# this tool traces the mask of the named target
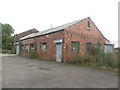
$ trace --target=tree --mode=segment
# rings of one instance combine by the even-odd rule
[[[9,24],[1,24],[2,28],[2,49],[9,50],[13,49],[12,48],[13,38],[12,34],[14,34],[14,30],[12,26]]]

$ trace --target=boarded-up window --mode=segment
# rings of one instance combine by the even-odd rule
[[[47,43],[41,43],[40,46],[40,50],[43,51],[47,51]]]
[[[71,48],[73,52],[79,52],[80,50],[80,46],[79,42],[71,42]]]
[[[87,53],[91,53],[92,48],[92,44],[90,43],[86,43],[86,51]]]

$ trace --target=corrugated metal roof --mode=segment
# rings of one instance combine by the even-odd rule
[[[77,20],[77,21],[72,22],[59,26],[49,29],[36,33],[28,35],[20,39],[21,40],[34,37],[46,34],[54,32],[59,31],[68,27],[76,23],[81,22],[81,20]]]
[[[30,34],[19,39],[21,40],[29,38],[31,38],[31,36],[32,36],[36,33],[31,33],[33,34]]]

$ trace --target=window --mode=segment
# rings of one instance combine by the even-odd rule
[[[86,43],[86,51],[87,53],[91,53],[92,48],[92,44],[90,43]]]
[[[41,43],[40,46],[40,50],[43,51],[47,51],[47,43]]]
[[[87,29],[90,29],[90,21],[87,21]]]
[[[80,48],[80,46],[79,42],[71,42],[71,48],[73,52],[79,52]]]
[[[25,48],[28,52],[29,50],[29,45],[25,45]]]
[[[34,51],[35,49],[35,45],[34,44],[30,44],[30,50]]]

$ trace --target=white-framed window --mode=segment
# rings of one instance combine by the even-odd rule
[[[40,43],[40,50],[43,51],[47,51],[47,43]]]

